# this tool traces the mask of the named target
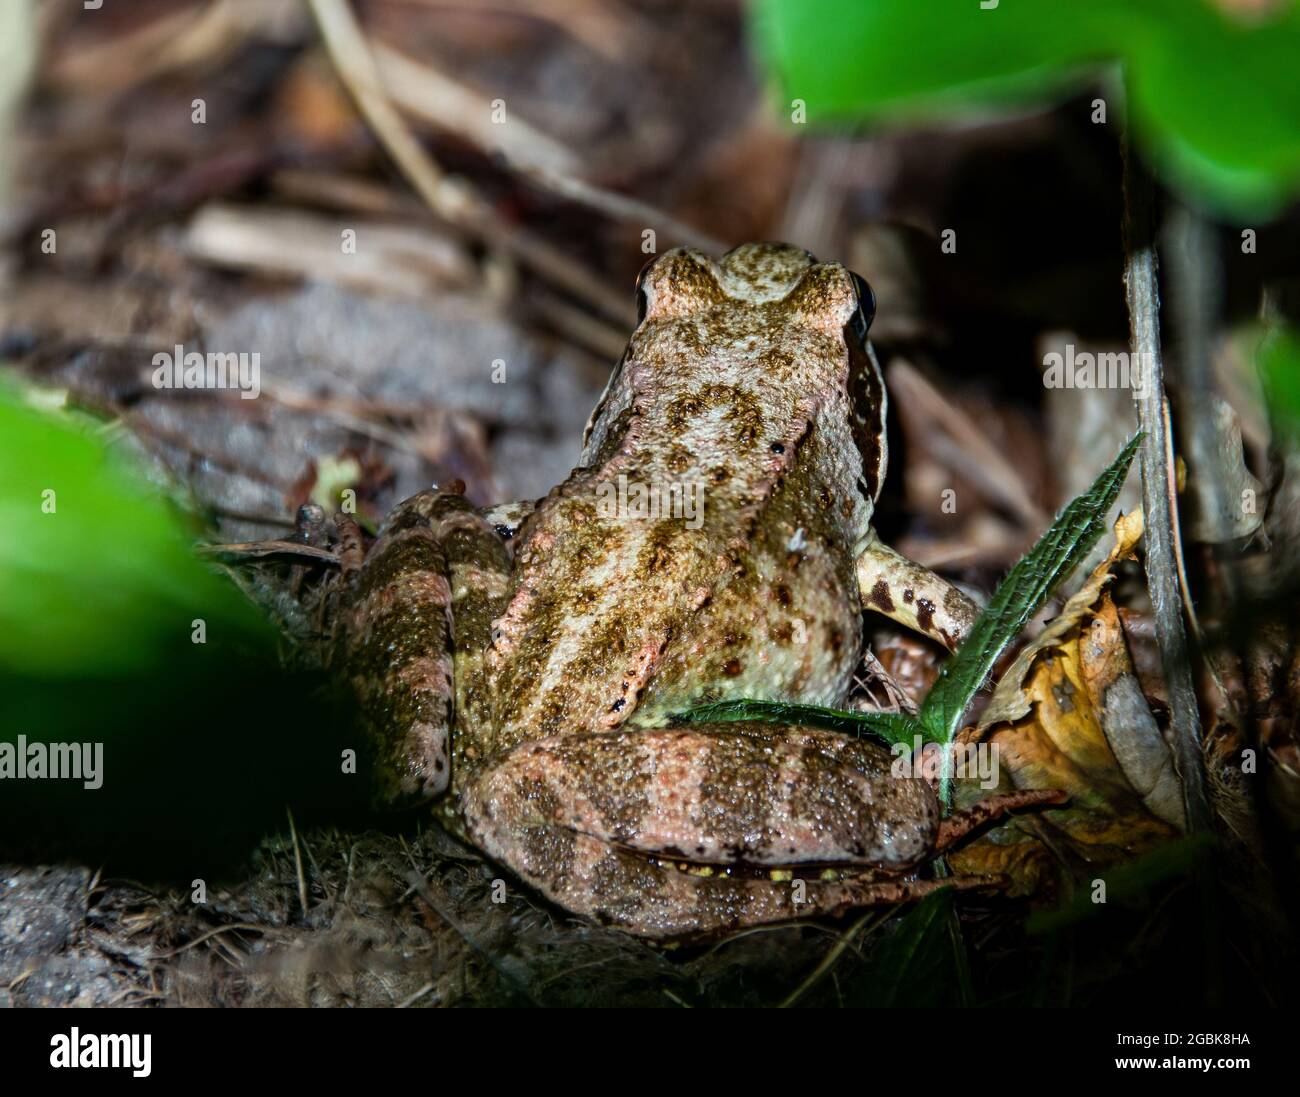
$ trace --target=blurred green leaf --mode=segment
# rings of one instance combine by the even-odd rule
[[[258,836],[282,827],[287,802],[301,824],[366,815],[367,771],[354,774],[340,764],[343,750],[361,748],[349,697],[335,695],[323,675],[282,668],[274,629],[231,583],[196,557],[186,517],[105,438],[107,431],[92,419],[58,410],[54,399],[0,381],[0,742],[96,744],[103,752],[99,788],[75,779],[7,779],[0,790],[0,842],[4,856],[39,861],[73,858],[141,879],[213,877],[244,859]],[[192,642],[194,620],[205,621],[206,643]]]
[[[176,509],[83,420],[38,409],[25,401],[17,389],[0,387],[0,667],[8,672],[67,677],[101,675],[153,667],[164,673],[169,659],[192,649],[192,621],[203,620],[209,639],[225,639],[273,650],[272,634],[264,620],[233,586],[197,560]]]
[[[1170,180],[1226,212],[1255,215],[1273,213],[1300,190],[1300,82],[1294,77],[1300,50],[1300,5],[1283,1],[1272,12],[1229,14],[1205,0],[1002,0],[990,9],[970,0],[759,0],[753,18],[759,47],[787,99],[804,99],[810,119],[832,121],[930,117],[1037,101],[1060,94],[1094,75],[1100,66],[1121,61],[1134,133],[1145,151]]]
[[[1271,417],[1277,430],[1294,435],[1300,434],[1300,334],[1295,329],[1283,326],[1271,329],[1260,339],[1256,356]]]
[[[1144,904],[1156,887],[1166,881],[1191,874],[1209,855],[1214,847],[1214,837],[1202,834],[1178,838],[1134,860],[1096,873],[1096,879],[1105,883],[1104,901],[1098,901],[1093,887],[1079,887],[1068,903],[1055,910],[1034,912],[1027,922],[1027,931],[1032,934],[1052,933],[1077,924],[1104,912],[1108,905],[1135,906]]]

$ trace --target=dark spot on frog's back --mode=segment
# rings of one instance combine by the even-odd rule
[[[723,673],[730,677],[734,677],[739,676],[743,669],[743,665],[740,660],[733,658],[727,661],[723,666]]]
[[[935,607],[933,602],[925,598],[919,598],[916,603],[916,611],[918,623],[924,631],[929,632],[933,631],[933,623]]]
[[[524,826],[520,831],[524,864],[529,872],[550,880],[556,880],[568,875],[572,870],[575,853],[575,835],[559,826]]]
[[[667,517],[659,520],[648,532],[638,556],[638,568],[641,574],[647,576],[660,572],[670,565],[674,558],[673,547],[683,528],[680,518]]]
[[[594,914],[602,922],[625,922],[631,920],[648,902],[652,902],[662,892],[665,880],[663,872],[642,859],[620,851],[612,850],[597,863],[592,873],[591,891],[593,896],[602,905]]]
[[[664,417],[667,424],[675,434],[684,433],[691,425],[706,409],[707,403],[701,396],[696,394],[687,393],[678,397],[667,410]]]
[[[870,596],[870,603],[887,613],[894,609],[894,602],[886,580],[882,579],[876,582],[872,588]]]

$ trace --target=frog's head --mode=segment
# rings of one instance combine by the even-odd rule
[[[852,324],[864,340],[875,311],[875,297],[865,280],[835,262],[821,263],[807,250],[782,243],[753,243],[737,246],[719,261],[693,248],[676,248],[647,263],[637,280],[638,325],[720,309],[765,305],[778,322],[840,330]]]
[[[772,417],[793,414],[798,403],[810,400],[838,415],[841,428],[850,433],[863,460],[861,491],[873,501],[878,496],[885,469],[885,393],[881,374],[866,339],[875,310],[875,298],[866,281],[836,262],[819,262],[807,250],[776,242],[740,245],[718,260],[692,248],[674,248],[646,264],[637,280],[638,328],[590,421],[584,441],[590,440],[602,415],[615,418],[629,408],[634,392],[658,391],[673,396],[697,392],[703,382],[717,382],[738,391],[748,389],[756,401],[769,403]]]

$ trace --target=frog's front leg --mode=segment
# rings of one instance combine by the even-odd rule
[[[892,549],[876,536],[873,529],[869,542],[856,560],[856,570],[863,604],[920,633],[937,640],[952,652],[964,639],[980,609],[968,596],[944,579]]]
[[[740,723],[685,729],[649,729],[550,737],[521,744],[470,783],[460,802],[466,827],[476,844],[557,903],[578,914],[646,936],[675,938],[840,911],[852,906],[897,901],[955,881],[925,882],[906,878],[909,870],[928,855],[939,834],[939,807],[933,791],[923,781],[889,776],[890,755],[878,747],[812,729]],[[757,877],[752,869],[834,865],[860,874],[839,880],[774,880]],[[959,887],[989,886],[988,878],[958,881]],[[672,865],[689,861],[690,872]]]

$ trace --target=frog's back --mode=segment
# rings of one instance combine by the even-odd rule
[[[853,558],[867,532],[878,467],[863,459],[855,436],[840,318],[828,309],[829,323],[801,322],[794,309],[819,310],[822,287],[800,278],[811,262],[802,252],[752,249],[735,252],[720,268],[673,267],[671,281],[652,286],[648,311],[593,418],[579,469],[547,497],[520,531],[509,606],[495,626],[491,653],[497,750],[528,738],[657,723],[688,703],[725,696],[785,697],[826,704],[841,698],[856,660],[861,633]]]

